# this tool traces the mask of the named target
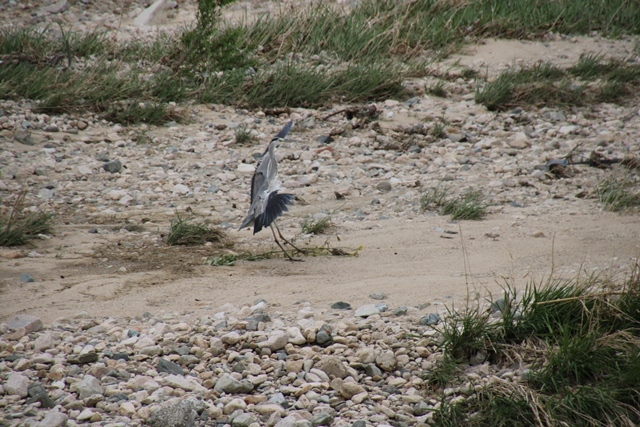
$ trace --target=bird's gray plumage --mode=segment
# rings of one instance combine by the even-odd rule
[[[239,229],[243,229],[253,223],[254,227],[254,234],[269,226],[280,216],[288,210],[288,206],[292,204],[294,198],[293,194],[279,193],[282,188],[277,175],[278,171],[277,161],[275,156],[275,152],[278,145],[286,136],[293,125],[293,121],[290,121],[271,141],[263,154],[256,167],[251,183],[251,203],[246,217],[242,223]]]

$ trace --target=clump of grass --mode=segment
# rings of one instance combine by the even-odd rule
[[[429,387],[436,388],[446,387],[454,381],[457,377],[456,375],[461,371],[456,360],[448,354],[445,354],[442,358],[437,361],[435,365],[431,370],[424,373],[423,379]]]
[[[446,126],[444,122],[442,121],[436,121],[433,125],[431,132],[432,136],[437,139],[441,139],[446,137]]]
[[[235,143],[238,144],[246,144],[252,141],[252,136],[250,130],[248,130],[246,125],[241,125],[236,128],[234,133],[235,135]]]
[[[438,187],[434,187],[429,189],[422,194],[420,198],[420,207],[422,211],[431,210],[438,208],[443,206],[448,196],[448,190],[444,187],[440,186]]]
[[[604,205],[605,209],[616,212],[634,209],[640,206],[640,191],[638,191],[638,183],[634,181],[633,177],[629,174],[613,174],[601,180],[596,188],[596,193],[600,202]]]
[[[233,254],[226,254],[224,255],[208,258],[205,262],[206,265],[215,266],[234,266],[236,261],[239,258]]]
[[[571,280],[552,280],[538,284],[531,282],[521,294],[507,283],[502,300],[491,305],[502,314],[491,321],[487,321],[488,312],[467,309],[464,313],[452,313],[444,321],[450,324],[441,330],[445,357],[467,356],[477,349],[488,349],[490,364],[512,363],[514,358],[528,364],[529,372],[518,381],[494,381],[486,384],[474,399],[465,399],[462,404],[437,409],[434,417],[435,425],[504,426],[518,425],[535,426],[569,425],[582,426],[637,425],[640,415],[640,327],[640,266],[636,265],[629,276],[622,284],[593,276]]]
[[[475,220],[482,219],[486,214],[487,204],[481,191],[477,190],[468,190],[460,196],[455,198],[450,198],[447,189],[443,187],[435,187],[426,191],[421,195],[420,204],[422,211],[431,210],[439,208],[441,215],[451,215],[451,220]]]
[[[302,222],[301,227],[302,233],[307,234],[312,234],[317,235],[325,233],[332,225],[331,216],[327,215],[320,218],[316,219],[312,217],[307,218]]]
[[[40,211],[34,212],[24,212],[23,205],[25,193],[21,192],[15,199],[10,209],[4,210],[0,210],[0,246],[18,246],[26,244],[37,237],[41,234],[52,234],[53,230],[52,223],[53,214]]]
[[[427,94],[438,97],[445,98],[449,95],[448,94],[446,90],[446,84],[443,80],[439,80],[439,81],[425,87],[425,90]]]
[[[171,223],[170,231],[166,239],[167,245],[201,245],[207,242],[219,242],[223,240],[225,236],[224,232],[218,229],[203,223],[194,223],[187,219],[182,218],[178,215]]]
[[[531,66],[505,71],[492,81],[478,87],[475,94],[475,101],[484,105],[490,110],[503,110],[522,105],[583,105],[590,102],[615,102],[633,93],[633,89],[640,81],[640,64],[618,58],[606,60],[600,55],[583,55],[575,65],[565,70],[548,63],[538,63]],[[589,85],[584,82],[595,82]]]

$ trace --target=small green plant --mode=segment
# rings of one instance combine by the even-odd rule
[[[0,246],[17,246],[27,244],[31,240],[36,238],[41,234],[50,234],[53,232],[52,225],[52,214],[40,211],[34,212],[23,212],[23,205],[25,193],[21,192],[15,199],[10,209],[4,210],[0,210]]]
[[[234,266],[236,261],[239,258],[233,254],[226,254],[224,255],[208,258],[205,262],[206,265],[215,266]]]
[[[634,181],[633,177],[629,174],[617,173],[602,179],[596,188],[596,193],[600,202],[604,205],[607,210],[618,212],[632,209],[640,206],[640,191],[638,191],[638,183]]]
[[[423,379],[430,387],[437,388],[441,388],[446,387],[452,383],[456,378],[460,371],[457,360],[447,353],[442,358],[437,361],[435,365],[431,370],[424,373]]]
[[[459,198],[447,201],[442,207],[441,214],[446,215],[451,215],[451,220],[478,220],[483,218],[486,214],[487,205],[484,201],[482,192],[478,190],[471,190],[466,192]]]
[[[427,94],[438,97],[445,98],[449,95],[448,94],[446,88],[446,83],[442,80],[438,80],[438,81],[430,85],[426,86],[425,90]]]
[[[437,139],[441,139],[446,137],[446,125],[443,121],[437,120],[439,121],[434,122],[431,132],[432,136]]]
[[[238,144],[246,144],[252,141],[252,136],[246,125],[239,125],[235,130],[235,143]]]
[[[422,211],[431,210],[442,207],[444,204],[448,196],[448,191],[446,187],[438,186],[440,187],[434,187],[429,189],[422,194],[420,198],[420,207]]]
[[[312,217],[307,218],[303,221],[301,225],[302,233],[307,234],[312,234],[317,235],[325,233],[332,225],[331,220],[331,216],[327,215],[316,219]]]
[[[223,240],[225,236],[224,232],[216,228],[211,227],[203,223],[192,223],[189,219],[185,219],[177,215],[177,218],[172,221],[171,224],[170,231],[166,239],[167,245],[200,245],[209,242],[219,242]]]
[[[640,266],[636,264],[628,278],[622,284],[595,275],[572,280],[550,279],[541,283],[530,283],[521,294],[509,283],[504,288],[503,297],[490,303],[491,311],[499,311],[500,316],[492,315],[494,321],[487,321],[488,312],[474,309],[450,313],[441,329],[442,343],[446,356],[453,357],[459,354],[465,358],[476,350],[489,349],[491,363],[501,370],[501,364],[510,365],[515,359],[528,366],[528,372],[516,381],[497,381],[485,384],[474,399],[467,399],[455,406],[443,405],[434,412],[435,425],[502,426],[607,426],[611,425],[634,426],[640,417],[640,334]]]

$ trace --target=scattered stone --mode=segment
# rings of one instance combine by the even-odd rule
[[[35,402],[39,402],[42,408],[51,408],[55,407],[55,403],[50,397],[48,393],[45,389],[41,383],[35,382],[28,385],[28,396],[31,397],[27,400],[27,404]]]
[[[91,375],[85,375],[81,381],[77,382],[72,385],[72,391],[77,392],[79,399],[83,399],[97,394],[101,396],[104,392],[104,389],[98,379]]]
[[[173,362],[167,360],[163,358],[159,358],[157,368],[158,373],[166,373],[176,375],[184,375],[184,372],[181,366]]]
[[[419,324],[423,326],[430,326],[438,324],[441,320],[440,316],[435,313],[431,313],[426,316],[422,316],[419,321]]]
[[[21,373],[14,372],[10,374],[4,385],[5,394],[18,396],[23,398],[28,396],[29,379]]]
[[[394,370],[397,364],[397,361],[393,351],[387,350],[388,351],[383,351],[378,354],[375,360],[376,365],[386,372],[390,372]]]
[[[15,131],[13,136],[14,140],[15,140],[20,143],[26,145],[34,145],[34,143],[31,134],[28,130],[19,128]]]
[[[380,314],[380,311],[376,304],[367,304],[362,306],[361,306],[355,311],[354,316],[357,317],[363,317],[365,318],[376,314]]]
[[[95,362],[99,360],[99,355],[95,352],[90,352],[82,354],[73,354],[67,357],[67,362],[71,364],[82,365]]]
[[[387,180],[379,182],[376,186],[376,189],[382,192],[389,192],[392,190],[392,186],[390,181],[385,181]]]
[[[319,412],[312,416],[310,420],[312,426],[316,427],[317,426],[329,426],[333,423],[334,419],[334,417],[330,414],[326,412]]]
[[[108,161],[103,164],[103,168],[106,172],[113,173],[117,173],[121,171],[122,167],[122,163],[118,160],[114,160],[112,161]]]
[[[245,380],[239,381],[234,378],[228,374],[223,374],[218,380],[214,387],[214,391],[232,394],[243,393],[248,393],[252,391],[254,387],[251,383]]]
[[[20,276],[19,281],[23,283],[35,282],[35,280],[32,275],[27,273],[24,273]]]
[[[383,293],[372,293],[374,294],[369,294],[369,298],[376,300],[383,300],[387,298],[387,295]]]
[[[48,412],[45,416],[37,425],[37,427],[63,427],[67,425],[68,417],[66,414],[53,410]]]
[[[191,402],[187,400],[183,400],[179,402],[167,404],[151,414],[148,420],[148,424],[152,427],[195,427],[197,414]]]
[[[332,309],[341,310],[349,310],[351,309],[351,305],[350,304],[345,302],[339,301],[340,302],[333,303],[331,306]]]

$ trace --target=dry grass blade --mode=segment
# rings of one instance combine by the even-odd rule
[[[24,199],[26,192],[22,191],[15,198],[10,208],[0,212],[0,246],[17,246],[27,244],[31,240],[38,237],[41,234],[52,234],[52,226],[51,222],[53,215],[42,211],[32,212],[24,212]]]
[[[172,221],[171,228],[166,240],[168,245],[201,245],[210,242],[222,242],[227,235],[222,230],[209,226],[203,223],[192,223],[189,219],[184,219],[178,215],[176,219]]]

